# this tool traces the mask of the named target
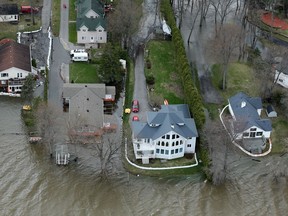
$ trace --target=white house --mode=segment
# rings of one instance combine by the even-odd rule
[[[107,43],[106,21],[104,17],[105,16],[104,9],[104,5],[98,0],[78,0],[77,3],[77,18],[76,22],[77,34],[77,43],[80,44],[84,44],[88,46],[96,44],[98,46],[100,46],[100,44]]]
[[[4,44],[0,46],[0,91],[5,92],[11,93],[20,92],[23,85],[26,77],[31,73],[32,69],[31,64],[31,60],[30,47],[26,45],[17,43],[13,41]]]
[[[277,70],[275,70],[275,73],[274,82],[286,88],[288,88],[288,75],[282,72],[280,72]]]
[[[267,139],[270,138],[272,127],[270,119],[261,119],[262,103],[261,98],[257,97],[250,97],[244,93],[240,92],[228,99],[229,105],[229,111],[233,118],[232,125],[232,130],[234,139],[238,140],[250,138],[254,139],[259,138]],[[259,146],[253,146],[256,148],[263,149],[263,143],[259,142]]]
[[[180,104],[178,105],[162,105],[160,112],[147,112],[147,122],[134,121],[132,122],[133,142],[133,147],[136,160],[137,159],[142,159],[142,163],[145,164],[149,163],[149,158],[170,159],[180,158],[184,156],[185,153],[195,153],[196,139],[198,135],[194,120],[190,115],[188,104]]]
[[[17,4],[0,4],[0,22],[18,22],[19,20],[19,12]]]

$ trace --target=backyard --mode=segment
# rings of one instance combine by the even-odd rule
[[[85,62],[75,62],[70,64],[70,68],[69,81],[71,83],[99,83],[99,81],[97,73],[97,66],[98,65]]]
[[[38,13],[34,15],[34,23],[33,25],[33,20],[31,14],[21,14],[19,18],[19,23],[17,24],[13,24],[5,22],[6,23],[0,23],[0,29],[5,29],[5,31],[0,31],[0,40],[4,38],[10,38],[16,40],[17,38],[17,32],[26,31],[30,31],[39,29],[41,25],[41,8],[43,5],[43,0],[35,0],[37,1],[33,1],[33,7],[36,7],[40,9]],[[22,5],[30,5],[31,0],[13,0],[15,1],[7,0],[1,0],[1,4],[9,3],[7,4],[16,3],[18,6],[19,10]]]

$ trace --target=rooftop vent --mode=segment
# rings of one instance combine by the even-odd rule
[[[246,102],[244,101],[242,101],[241,104],[241,108],[244,108],[246,106]]]

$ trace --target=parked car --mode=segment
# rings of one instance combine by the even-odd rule
[[[77,53],[84,53],[87,51],[84,49],[75,49],[70,51],[70,55],[72,58],[74,54]]]
[[[133,100],[132,103],[132,112],[139,112],[139,101],[137,100]]]
[[[39,11],[39,9],[34,7],[28,6],[21,6],[20,12],[24,14],[27,13],[25,14],[33,12],[34,13],[38,13]]]
[[[132,121],[139,121],[139,117],[137,116],[133,116],[132,119]]]

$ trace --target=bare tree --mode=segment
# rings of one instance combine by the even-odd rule
[[[241,46],[242,42],[240,41],[244,39],[244,38],[241,31],[241,27],[233,24],[225,24],[221,29],[217,35],[216,33],[213,39],[212,39],[207,43],[208,47],[208,52],[209,54],[214,56],[215,60],[222,65],[222,74],[223,72],[222,81],[222,89],[224,90],[226,89],[227,79],[228,66],[231,61],[236,60],[237,56],[238,54],[239,56],[239,46]]]
[[[132,0],[120,0],[116,7],[115,11],[108,16],[108,30],[111,34],[110,36],[112,40],[117,41],[121,41],[122,45],[122,47],[127,48],[129,45],[130,40],[133,33],[135,33],[138,27],[138,22],[140,18],[141,11],[141,6],[139,6]]]
[[[218,120],[214,121],[207,120],[210,122],[205,125],[204,131],[203,129],[203,134],[206,144],[208,147],[209,155],[211,162],[209,169],[209,171],[212,177],[212,183],[216,185],[219,185],[225,182],[227,175],[227,168],[228,150],[232,144],[231,145],[231,140],[228,133],[225,129],[221,124],[222,123]]]
[[[211,4],[213,7],[215,12],[214,16],[215,28],[217,31],[218,27],[217,25],[218,17],[220,18],[220,30],[222,25],[223,27],[224,22],[226,18],[233,10],[231,6],[234,1],[235,0],[210,0]]]
[[[46,146],[49,151],[51,156],[52,156],[53,151],[56,140],[57,135],[59,135],[61,122],[63,122],[62,118],[61,117],[62,110],[59,108],[51,104],[48,104],[44,102],[42,102],[38,107],[36,117],[37,115],[37,126],[39,133],[42,138],[42,141]]]
[[[194,4],[192,3],[191,9],[191,13],[192,25],[190,29],[190,31],[187,42],[189,46],[189,44],[192,33],[194,29],[195,24],[201,9],[201,7],[196,5],[195,10],[193,10],[194,8]]]
[[[100,176],[101,178],[105,179],[107,178],[109,174],[109,170],[111,169],[111,165],[113,164],[113,160],[121,147],[121,141],[117,141],[116,137],[112,138],[109,134],[108,136],[103,136],[100,142],[96,142],[90,146],[91,150],[91,154],[97,158],[99,162]]]

